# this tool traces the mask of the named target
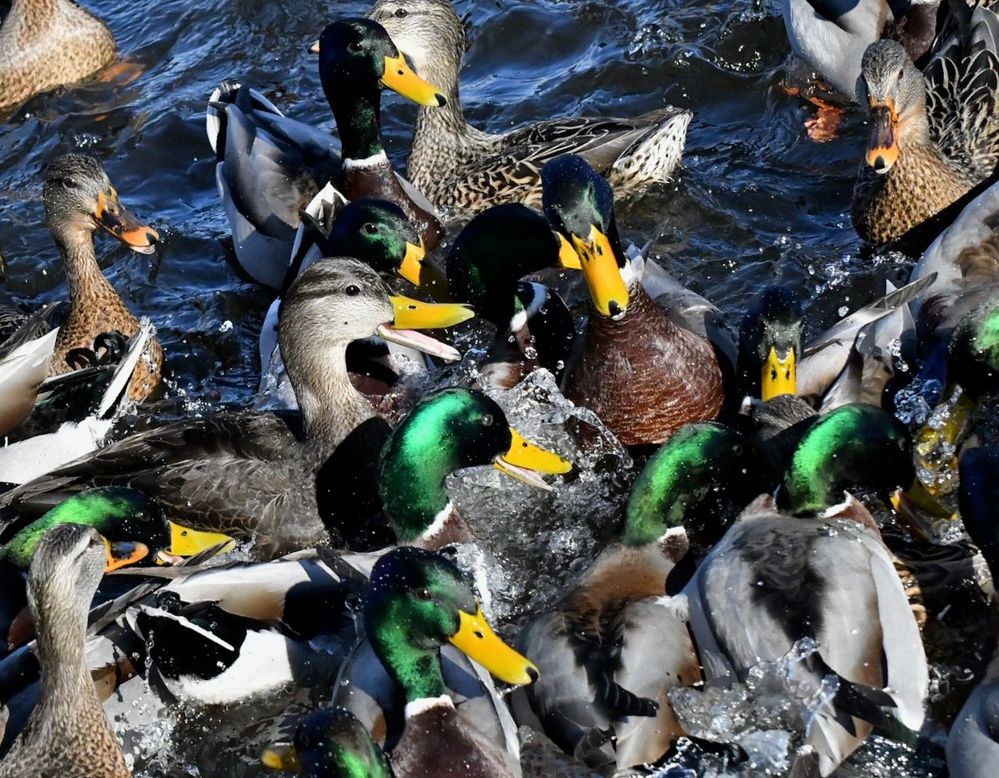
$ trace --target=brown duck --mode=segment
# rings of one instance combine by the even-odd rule
[[[117,53],[114,39],[107,26],[71,0],[13,0],[10,12],[0,28],[0,110],[12,108],[35,94],[73,83],[88,77],[115,60]]]
[[[93,157],[71,154],[58,157],[50,163],[45,174],[44,197],[47,223],[64,260],[70,292],[70,310],[57,338],[50,368],[50,375],[59,375],[72,369],[66,359],[67,353],[74,348],[93,348],[95,338],[103,333],[116,331],[129,338],[138,332],[140,324],[102,273],[96,257],[92,234],[99,228],[105,230],[135,251],[146,254],[152,253],[159,236],[155,230],[142,224],[121,205],[117,193],[100,164]],[[153,337],[129,384],[129,398],[137,402],[146,399],[160,386],[163,352],[158,341]]]
[[[864,54],[859,97],[869,107],[870,135],[865,158],[858,171],[852,210],[853,225],[863,240],[878,244],[897,239],[964,196],[974,185],[991,175],[999,158],[999,112],[997,106],[999,83],[999,54],[996,50],[999,16],[986,8],[977,8],[965,18],[953,16],[924,72],[918,71],[899,42],[885,40],[873,43]]]
[[[103,709],[85,660],[85,643],[88,611],[108,559],[105,543],[95,529],[81,525],[65,524],[50,530],[39,543],[28,574],[28,601],[37,634],[37,652],[42,678],[41,697],[27,724],[0,765],[0,778],[127,778],[130,774],[119,744]]]
[[[713,420],[720,412],[724,395],[721,369],[709,340],[684,326],[671,313],[669,299],[653,300],[642,286],[640,274],[621,247],[613,212],[613,194],[609,185],[580,156],[568,155],[549,162],[542,171],[545,212],[553,226],[569,240],[579,255],[591,296],[590,314],[581,357],[567,381],[567,398],[594,411],[624,446],[662,444],[673,432],[689,422]]]

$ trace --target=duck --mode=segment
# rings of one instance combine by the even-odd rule
[[[490,208],[474,216],[454,240],[445,262],[448,287],[453,298],[469,305],[496,328],[496,334],[483,364],[479,366],[479,384],[487,388],[510,389],[537,367],[547,369],[560,382],[571,360],[575,338],[574,320],[563,299],[555,291],[540,283],[520,280],[525,276],[549,268],[581,269],[576,252],[563,236],[554,232],[545,217],[519,203],[508,203]]]
[[[109,332],[117,332],[129,339],[140,331],[140,323],[102,273],[96,257],[93,236],[98,228],[110,234],[134,251],[144,254],[153,254],[160,237],[156,230],[143,224],[124,208],[104,169],[96,159],[87,155],[67,154],[54,158],[46,168],[43,195],[47,223],[64,262],[69,288],[70,305],[64,323],[60,326],[50,361],[49,376],[60,375],[72,369],[66,358],[73,349],[91,349],[98,335]],[[131,376],[126,396],[133,402],[140,402],[154,396],[161,384],[163,351],[158,341],[153,336]]]
[[[999,703],[999,654],[989,662],[981,679],[970,694],[954,720],[946,744],[947,767],[952,778],[984,778],[989,774],[991,761],[999,757],[999,731],[997,727],[997,707]],[[961,518],[968,533],[982,552],[994,581],[999,577],[999,545],[997,541],[995,508],[999,481],[999,449],[995,445],[969,448],[961,455],[959,501]],[[996,639],[994,635],[985,643],[994,649]]]
[[[278,336],[301,411],[300,424],[274,413],[243,411],[208,414],[198,419],[184,419],[128,436],[89,455],[2,495],[3,505],[22,511],[48,493],[72,492],[92,486],[126,486],[143,491],[162,505],[168,515],[198,529],[224,532],[240,540],[255,539],[254,552],[266,558],[330,541],[320,511],[327,492],[317,487],[338,475],[322,466],[351,430],[376,416],[373,406],[349,384],[344,357],[348,342],[374,334],[455,360],[458,353],[435,340],[403,329],[407,316],[425,319],[419,326],[432,327],[454,315],[454,305],[434,308],[416,301],[391,297],[384,283],[371,267],[350,258],[332,258],[314,264],[292,284],[282,307]]]
[[[420,108],[407,170],[408,179],[438,207],[474,213],[487,207],[515,201],[538,207],[541,200],[540,170],[547,161],[566,153],[578,153],[609,179],[616,192],[623,196],[654,183],[669,181],[680,163],[691,111],[670,106],[630,119],[595,117],[576,117],[547,120],[501,134],[488,134],[469,125],[465,120],[459,94],[459,75],[466,46],[463,26],[450,0],[378,0],[368,15],[382,25],[421,75],[441,87],[444,99],[436,113]]]
[[[425,549],[403,546],[392,550],[375,563],[363,609],[366,637],[344,664],[334,690],[332,704],[347,708],[368,730],[381,736],[388,730],[387,751],[396,778],[447,776],[504,778],[521,775],[516,729],[504,702],[498,698],[489,674],[508,684],[523,685],[538,679],[538,669],[533,663],[503,642],[490,626],[470,586],[449,558]],[[380,721],[374,722],[374,708]]]
[[[399,205],[417,228],[427,251],[436,247],[445,231],[424,196],[396,175],[382,145],[380,126],[381,89],[382,85],[415,102],[438,106],[445,100],[437,89],[413,73],[381,25],[366,19],[346,19],[327,26],[319,41],[319,75],[340,135],[341,152],[337,153],[333,138],[319,129],[286,117],[262,95],[234,82],[226,82],[211,95],[207,117],[208,138],[217,156],[216,183],[232,231],[236,258],[241,268],[257,283],[279,290],[285,278],[301,212],[331,180],[340,196],[327,195],[332,203],[362,198],[386,199]]]
[[[117,59],[117,47],[112,33],[103,22],[80,5],[70,0],[13,0],[8,14],[0,27],[0,111],[12,110],[33,95],[76,83],[96,73]]]
[[[884,40],[872,43],[864,53],[859,89],[860,101],[868,106],[870,131],[864,160],[859,164],[851,213],[853,225],[862,241],[881,245],[899,239],[967,194],[975,185],[992,175],[999,152],[999,124],[995,109],[999,92],[995,76],[999,63],[993,31],[999,23],[994,12],[984,7],[969,8],[957,2],[951,4],[953,22],[942,30],[926,68],[921,73],[898,42]]]
[[[397,275],[417,287],[432,287],[435,299],[448,298],[446,278],[431,262],[427,262],[421,240],[401,209],[389,201],[361,199],[344,205],[328,228],[312,221],[308,210],[303,213],[303,228],[310,237],[295,243],[298,247],[282,288],[286,289],[300,273],[319,258],[327,256],[349,256],[369,265],[387,280]],[[267,398],[271,407],[295,408],[294,394],[283,365],[277,341],[277,325],[282,296],[272,302],[261,327],[260,342],[261,377],[258,395]],[[423,357],[419,353],[391,346],[379,349],[369,358],[361,359],[360,350],[373,351],[373,344],[366,342],[348,347],[348,367],[355,386],[369,397],[392,387],[397,373],[386,357],[397,350],[419,364]]]
[[[724,400],[723,371],[709,338],[687,327],[670,296],[658,296],[655,301],[643,287],[640,265],[623,252],[614,216],[612,188],[582,157],[567,154],[547,164],[543,170],[545,216],[578,253],[591,300],[581,353],[577,364],[565,380],[567,398],[593,411],[625,446],[659,445],[686,423],[714,420],[720,413]]]
[[[708,549],[724,534],[725,503],[744,504],[744,444],[738,432],[713,422],[685,425],[647,461],[632,488],[619,541],[607,547],[560,597],[553,610],[534,616],[521,632],[515,646],[537,664],[541,675],[534,684],[515,690],[511,702],[516,723],[542,731],[562,749],[594,770],[623,770],[657,762],[684,732],[677,722],[667,694],[675,686],[691,686],[701,680],[698,656],[674,599],[666,597],[667,583],[694,540]]]
[[[34,776],[96,776],[100,778],[126,778],[131,775],[111,725],[103,709],[85,660],[85,646],[88,610],[104,571],[106,555],[104,543],[95,528],[64,523],[51,529],[39,541],[28,575],[28,599],[37,632],[37,649],[42,675],[41,698],[27,723],[0,764],[0,776],[7,778]]]
[[[847,489],[860,485],[882,491],[908,483],[913,472],[904,427],[879,409],[848,404],[820,419],[801,440],[776,498],[766,493],[749,504],[699,566],[681,594],[708,685],[724,687],[746,680],[749,672],[763,663],[779,663],[801,652],[805,659],[789,664],[790,680],[784,675],[782,693],[801,702],[810,722],[803,735],[812,752],[797,757],[826,777],[867,738],[872,723],[888,726],[893,719],[917,732],[923,724],[928,671],[919,630],[893,562],[870,513]],[[836,693],[815,705],[818,688],[830,674],[838,680]]]

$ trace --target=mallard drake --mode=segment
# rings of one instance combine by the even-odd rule
[[[306,716],[296,725],[292,742],[277,744],[267,749],[261,757],[262,764],[272,769],[301,774],[309,778],[394,778],[395,774],[381,749],[357,718],[344,708],[330,708],[315,711]]]
[[[567,367],[575,338],[575,326],[570,312],[559,295],[541,284],[521,281],[524,276],[547,268],[566,267],[578,269],[580,265],[574,249],[537,213],[520,204],[506,204],[491,208],[475,216],[455,239],[446,261],[448,285],[453,298],[471,305],[478,314],[496,327],[496,336],[483,365],[479,369],[481,382],[488,386],[509,389],[535,367],[547,368],[559,381]]]
[[[13,0],[8,14],[0,28],[0,111],[13,108],[35,94],[80,81],[95,73],[116,59],[117,51],[114,37],[105,24],[71,0]]]
[[[739,474],[742,469],[743,444],[738,433],[712,422],[683,426],[648,462],[635,482],[627,506],[621,541],[608,547],[562,596],[554,609],[533,619],[521,632],[516,647],[538,665],[541,677],[531,686],[515,691],[512,702],[516,722],[543,731],[562,749],[594,769],[624,769],[658,761],[683,732],[677,722],[667,695],[673,686],[688,686],[700,680],[699,662],[682,616],[666,594],[666,582],[688,548],[687,528],[698,515],[710,515],[713,526],[696,538],[709,547],[724,533],[718,505],[731,496],[744,504]]]
[[[790,664],[794,678],[785,680],[784,693],[808,707],[811,718],[804,740],[812,747],[820,775],[827,776],[868,736],[871,722],[886,723],[890,715],[914,731],[922,726],[929,675],[918,628],[893,563],[869,511],[843,488],[860,485],[884,491],[910,482],[912,467],[901,425],[878,409],[863,406],[844,406],[819,420],[806,434],[795,453],[777,500],[763,495],[749,505],[698,568],[683,592],[689,608],[689,621],[708,683],[723,686],[745,681],[750,670],[764,662],[779,662],[801,646],[802,639],[816,642],[804,660]],[[813,696],[830,673],[839,680],[833,697]]]
[[[883,38],[897,39],[912,60],[916,61],[927,52],[935,36],[938,0],[863,0],[851,3],[816,0],[782,0],[781,6],[785,27],[793,52],[817,71],[826,82],[849,100],[857,101],[857,83],[861,73],[861,61],[869,45]]]
[[[319,71],[323,89],[337,123],[342,151],[337,155],[332,137],[316,128],[288,118],[260,94],[237,84],[225,83],[211,95],[207,123],[208,137],[217,156],[216,178],[221,198],[232,230],[236,256],[241,266],[256,282],[279,289],[286,275],[300,213],[327,182],[333,180],[345,199],[382,198],[400,205],[420,233],[427,251],[435,248],[444,231],[425,198],[396,175],[385,153],[380,132],[380,90],[383,85],[416,102],[437,107],[444,101],[436,88],[414,75],[382,27],[366,19],[351,19],[330,24],[320,38]]]
[[[497,696],[488,675],[478,669],[478,663],[502,682],[527,685],[538,678],[538,667],[502,642],[491,629],[472,591],[452,561],[438,554],[407,546],[389,552],[375,564],[364,608],[364,623],[367,636],[344,665],[335,688],[333,704],[349,708],[378,739],[387,738],[391,765],[398,778],[450,776],[520,776],[519,749],[515,727],[506,706]]]
[[[119,744],[103,709],[85,660],[85,635],[89,605],[103,573],[106,555],[101,536],[92,528],[69,524],[53,528],[41,539],[30,567],[28,581],[28,600],[37,630],[37,649],[42,675],[41,699],[28,723],[0,764],[0,777],[98,776],[102,778],[127,778],[130,774]]]
[[[391,298],[383,282],[370,267],[351,259],[330,259],[314,264],[293,283],[282,307],[279,333],[288,371],[301,407],[301,434],[294,432],[289,420],[273,413],[233,412],[207,415],[197,420],[185,419],[130,436],[4,495],[3,504],[23,508],[47,492],[75,491],[88,486],[131,486],[155,498],[169,515],[197,528],[223,531],[239,538],[256,537],[255,553],[267,556],[329,542],[320,507],[327,492],[316,484],[337,475],[332,471],[320,475],[327,459],[351,430],[376,415],[372,406],[349,384],[344,357],[348,342],[375,334],[453,359],[458,353],[430,338],[403,330],[407,317],[426,318],[419,326],[436,327],[466,313],[455,306],[432,307],[406,298]]]
[[[995,110],[999,93],[999,53],[996,48],[999,20],[993,11],[978,6],[973,10],[955,1],[952,25],[943,31],[924,73],[915,67],[900,43],[880,40],[869,47],[863,56],[859,98],[868,105],[871,129],[864,162],[860,164],[853,198],[852,221],[861,239],[878,245],[900,237],[964,196],[976,184],[992,174],[999,156],[999,121]]]
[[[948,773],[955,778],[987,778],[999,756],[999,730],[996,725],[999,708],[999,653],[990,662],[981,680],[968,697],[954,721],[946,745]],[[997,522],[996,507],[999,496],[999,447],[971,448],[961,456],[959,501],[961,517],[967,531],[981,551],[987,562],[994,581],[999,579],[999,540],[996,533]],[[994,636],[987,644],[995,642]]]
[[[87,155],[69,154],[55,158],[45,170],[44,199],[47,223],[64,261],[69,288],[70,308],[56,341],[50,364],[50,375],[59,375],[72,369],[65,359],[72,349],[91,349],[98,334],[117,331],[127,338],[136,335],[141,325],[102,273],[97,261],[93,239],[94,232],[102,228],[134,251],[144,254],[154,253],[159,236],[156,230],[142,224],[121,205],[116,191],[99,162]],[[153,338],[131,377],[127,395],[134,401],[142,401],[155,392],[160,386],[163,355],[159,342]]]
[[[459,74],[466,45],[462,23],[449,0],[378,0],[368,16],[382,24],[419,73],[441,87],[445,100],[435,114],[425,108],[419,111],[407,176],[439,208],[458,208],[474,211],[511,201],[539,206],[541,198],[540,170],[547,161],[571,151],[580,154],[603,175],[620,195],[655,182],[668,181],[679,164],[692,113],[669,106],[631,119],[576,117],[545,121],[497,135],[482,132],[465,122],[459,95]]]
[[[660,444],[685,423],[715,419],[722,408],[724,393],[721,367],[709,340],[672,318],[671,300],[660,296],[654,301],[644,289],[638,264],[624,254],[615,222],[611,186],[580,156],[568,155],[548,163],[542,171],[545,214],[553,226],[568,240],[579,256],[590,293],[591,303],[580,360],[566,380],[567,398],[594,411],[624,446]]]

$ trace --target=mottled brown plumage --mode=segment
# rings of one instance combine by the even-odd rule
[[[39,544],[28,576],[28,601],[37,630],[37,650],[42,676],[42,696],[25,727],[0,765],[0,778],[127,778],[130,774],[120,747],[103,709],[85,660],[85,635],[89,605],[101,578],[105,561],[104,542],[94,529],[80,525],[60,525],[45,535]]]
[[[140,324],[102,273],[97,261],[93,236],[99,227],[106,229],[125,243],[145,253],[152,250],[155,232],[138,224],[118,202],[117,195],[101,165],[93,158],[82,155],[65,155],[54,159],[47,169],[44,194],[47,222],[63,258],[69,287],[70,309],[58,336],[50,365],[50,375],[59,375],[73,369],[66,361],[67,352],[75,348],[93,349],[95,337],[103,333],[117,331],[129,339],[138,332]],[[163,356],[162,348],[156,338],[152,338],[134,372],[128,390],[130,399],[137,402],[146,399],[160,387]]]
[[[663,443],[677,429],[687,423],[715,419],[720,411],[724,397],[721,372],[714,351],[707,340],[679,325],[667,316],[645,292],[639,282],[629,289],[630,302],[625,316],[617,321],[591,312],[585,335],[586,340],[579,363],[569,378],[567,392],[569,399],[592,410],[625,446]]]
[[[0,27],[0,109],[12,108],[35,94],[84,79],[115,60],[117,53],[115,42],[109,28],[71,0],[13,0],[9,14]]]

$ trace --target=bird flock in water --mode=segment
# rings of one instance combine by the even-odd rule
[[[631,119],[567,117],[491,135],[466,123],[458,94],[465,29],[450,0],[376,0],[367,17],[333,20],[312,46],[336,135],[288,117],[251,83],[223,82],[207,100],[206,127],[235,264],[275,300],[260,332],[261,389],[271,410],[219,409],[119,432],[114,418],[162,395],[163,351],[151,326],[127,306],[99,269],[93,236],[104,232],[138,252],[153,253],[161,236],[129,211],[97,159],[78,153],[51,158],[44,172],[45,220],[64,262],[69,302],[0,312],[0,482],[0,621],[7,637],[0,673],[4,728],[0,776],[130,776],[131,766],[105,708],[123,697],[183,706],[248,705],[293,685],[316,693],[313,708],[287,714],[282,737],[257,756],[260,768],[312,776],[522,776],[521,738],[549,740],[577,770],[624,777],[667,768],[693,743],[751,775],[752,748],[691,715],[691,701],[741,688],[777,696],[788,744],[777,773],[830,776],[873,734],[914,754],[944,753],[951,777],[995,776],[999,759],[999,663],[995,617],[974,635],[980,680],[945,713],[930,709],[930,628],[972,594],[987,604],[999,565],[999,451],[988,399],[999,387],[999,17],[986,4],[962,0],[782,0],[785,25],[795,57],[783,84],[816,107],[802,131],[818,143],[837,134],[844,109],[867,113],[868,142],[857,172],[851,221],[863,241],[913,258],[911,277],[805,342],[800,296],[786,286],[765,287],[734,322],[618,234],[614,203],[670,181],[679,167],[691,112],[670,106]],[[490,578],[454,549],[488,545],[476,533],[490,517],[465,515],[449,491],[452,472],[493,466],[492,501],[529,486],[542,495],[584,477],[615,439],[635,460],[623,517],[591,563],[578,565],[566,589],[497,635],[490,626]],[[0,28],[0,111],[13,113],[32,96],[121,68],[111,31],[71,0],[14,0]],[[579,412],[566,432],[576,456],[536,445],[506,421],[502,398],[526,379],[559,389]],[[406,179],[396,172],[381,143],[380,110],[385,89],[419,105]],[[493,339],[474,370],[438,384],[442,364],[463,358],[439,333],[478,316]]]

